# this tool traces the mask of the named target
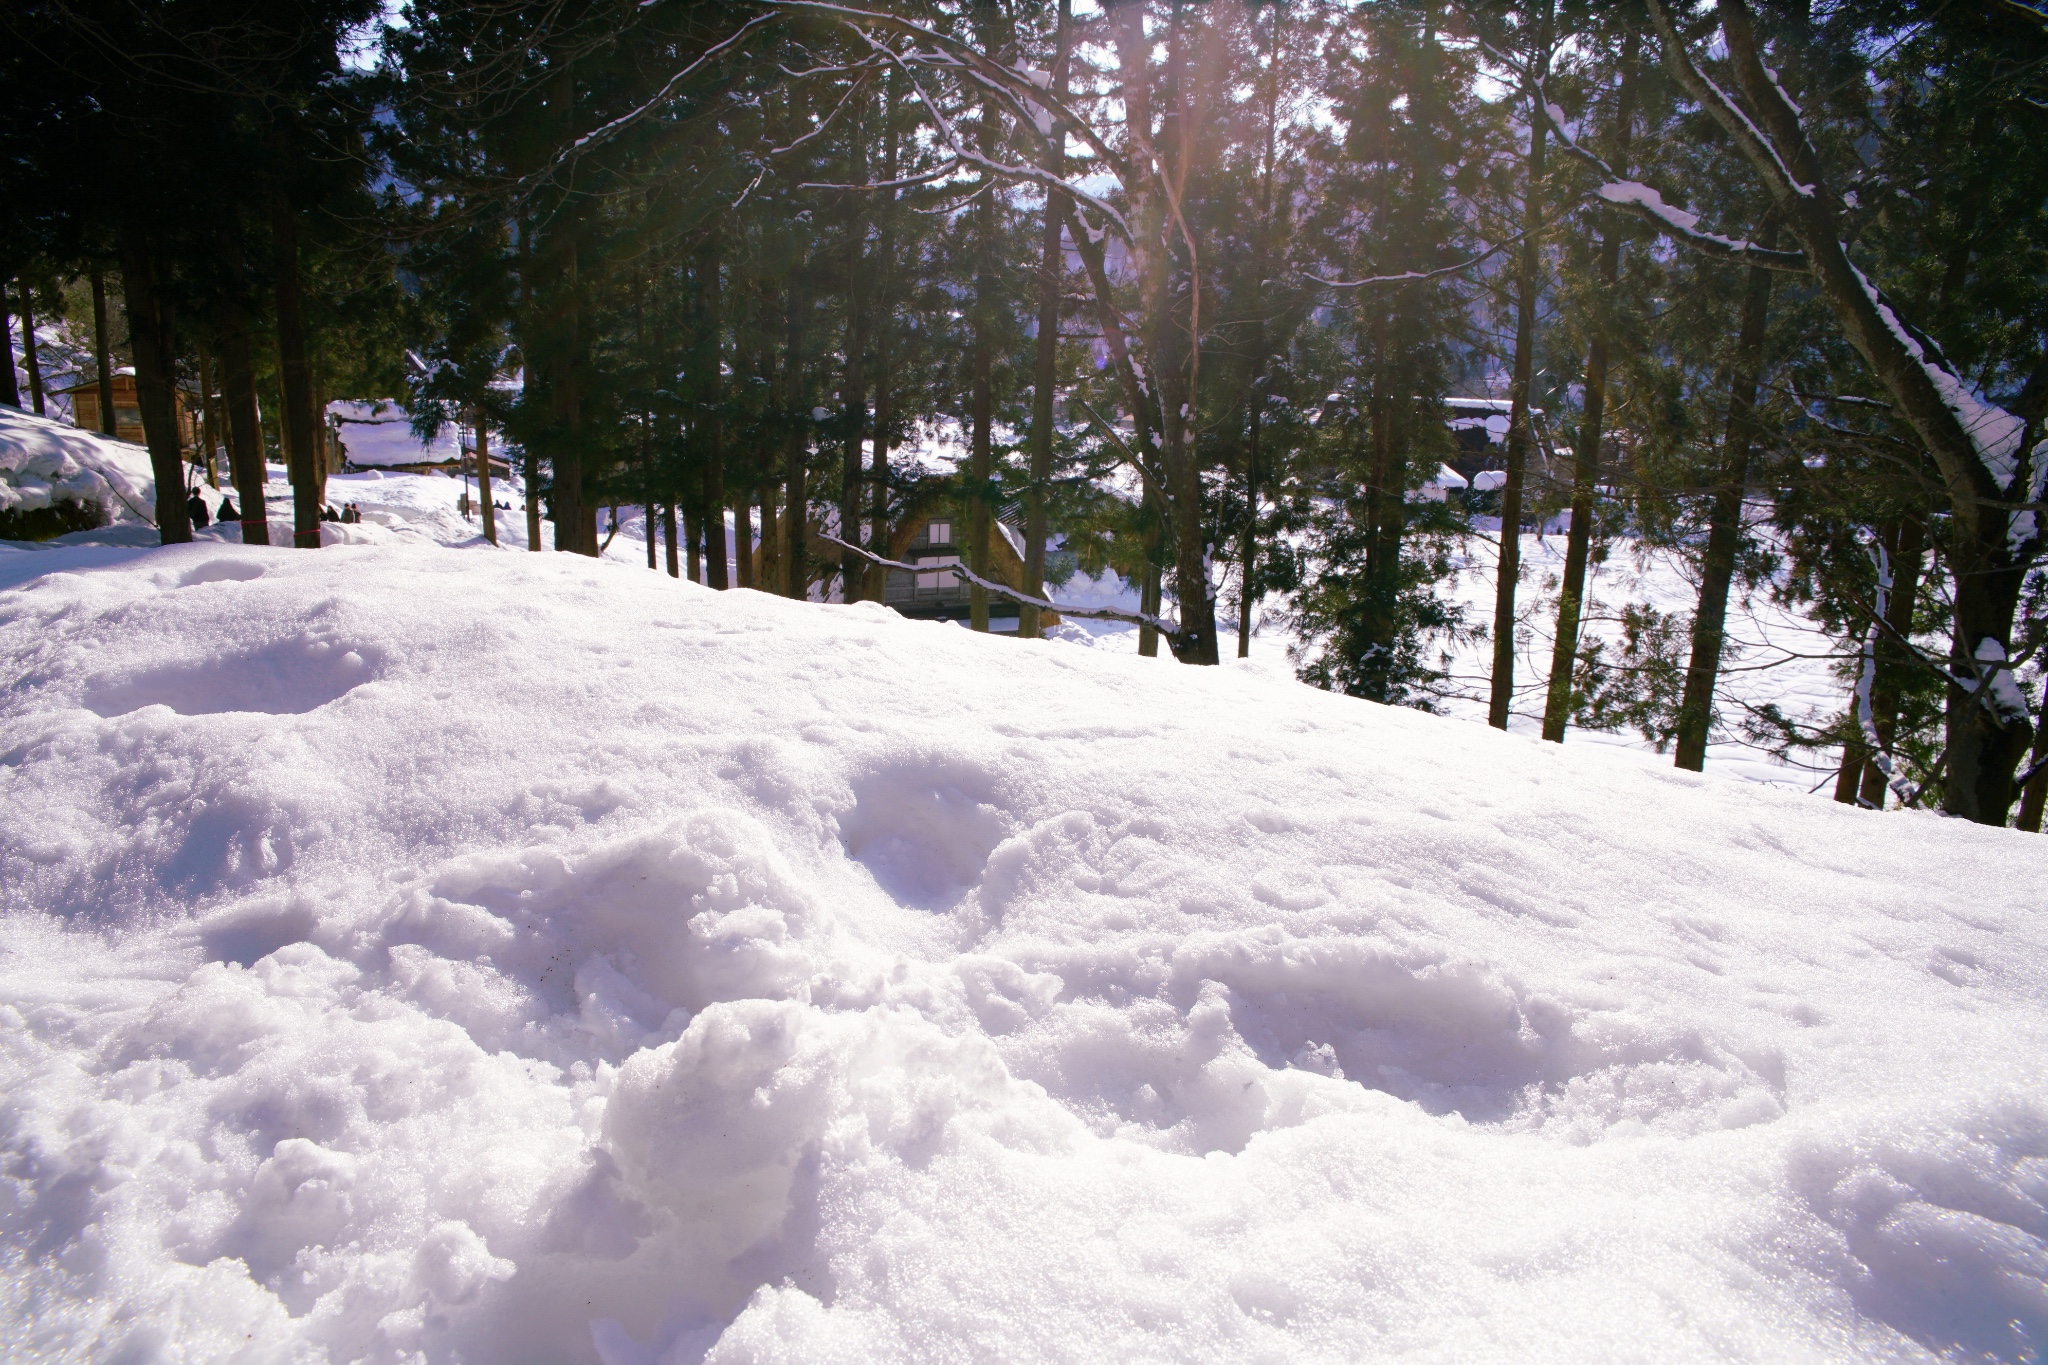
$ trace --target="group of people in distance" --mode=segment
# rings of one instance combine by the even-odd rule
[[[209,510],[201,488],[194,486],[189,492],[187,508],[189,519],[194,529],[202,529],[217,521],[224,524],[240,520],[240,515],[230,495],[224,495],[217,509]],[[323,507],[320,515],[321,520],[354,525],[363,521],[357,504],[348,503],[338,510],[331,505]]]

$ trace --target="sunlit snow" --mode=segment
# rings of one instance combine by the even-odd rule
[[[1267,660],[1204,671],[1059,641],[1020,645],[885,612],[711,591],[629,564],[439,545],[370,523],[320,554],[209,542],[168,549],[86,546],[0,553],[0,897],[0,1127],[5,1350],[19,1359],[721,1362],[896,1360],[1704,1360],[2021,1358],[2045,1332],[2048,1031],[2037,840],[1918,812],[1878,814],[1309,690]]]

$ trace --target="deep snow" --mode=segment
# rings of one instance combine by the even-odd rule
[[[2048,1018],[2039,839],[1913,813],[1878,814],[1314,692],[1266,664],[1207,670],[689,584],[577,557],[371,544],[301,552],[206,544],[157,550],[81,547],[0,555],[0,1151],[0,1355],[53,1360],[1592,1360],[2025,1358],[2048,1330]]]

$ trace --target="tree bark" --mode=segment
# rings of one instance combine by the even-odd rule
[[[1596,268],[1582,414],[1575,451],[1571,514],[1541,738],[1561,744],[1572,713],[1572,686],[1585,601],[1585,583],[1589,561],[1609,369],[1609,313],[1618,277],[1623,234],[1616,228],[1603,233]],[[1638,31],[1632,27],[1625,36],[1616,106],[1614,144],[1610,164],[1626,175],[1632,130],[1639,49]]]
[[[1691,650],[1677,723],[1675,767],[1702,771],[1713,716],[1713,696],[1725,642],[1726,610],[1741,540],[1748,468],[1755,437],[1754,407],[1762,366],[1774,272],[1753,263],[1748,269],[1744,308],[1731,375],[1729,404],[1720,474],[1713,493],[1708,539],[1701,567],[1701,588],[1691,634]],[[1767,225],[1762,244],[1774,247],[1776,234]]]
[[[1532,111],[1524,210],[1524,237],[1517,274],[1517,317],[1509,431],[1505,457],[1505,478],[1501,493],[1501,535],[1493,632],[1493,661],[1489,705],[1489,724],[1504,731],[1508,726],[1513,693],[1516,637],[1516,599],[1520,569],[1520,535],[1526,459],[1533,429],[1529,411],[1541,262],[1541,243],[1547,122]],[[1540,81],[1547,74],[1550,44],[1550,2],[1546,0],[1537,26],[1536,49],[1530,56]]]
[[[230,468],[239,502],[243,543],[268,546],[266,487],[267,467],[251,358],[248,314],[239,305],[227,314],[219,334],[222,369],[222,395]]]
[[[156,521],[163,544],[190,542],[191,537],[182,455],[178,440],[175,387],[175,328],[171,303],[162,290],[154,241],[139,218],[127,217],[119,230],[126,309],[128,313],[139,404],[156,487]]]
[[[314,416],[311,374],[307,356],[299,264],[296,213],[281,193],[272,199],[271,218],[275,281],[276,329],[283,408],[280,428],[293,495],[295,548],[320,548],[321,505],[314,463]]]
[[[97,387],[99,398],[99,430],[110,437],[116,433],[108,312],[104,273],[96,268],[90,275],[94,318],[94,346]]]
[[[661,519],[661,529],[665,551],[665,565],[668,576],[675,579],[680,577],[675,503],[671,501],[662,504],[660,511]]]

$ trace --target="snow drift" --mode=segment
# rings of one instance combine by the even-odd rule
[[[68,502],[97,502],[109,520],[147,522],[154,511],[154,480],[148,452],[140,447],[0,403],[0,512],[30,512]]]
[[[1883,816],[1325,695],[1256,669],[1205,670],[693,585],[576,557],[350,545],[316,554],[197,544],[159,551],[77,548],[0,556],[0,1114],[0,1344],[12,1358],[243,1361],[1574,1360],[2029,1358],[2048,1327],[2048,1023],[2039,840],[1912,813]]]

